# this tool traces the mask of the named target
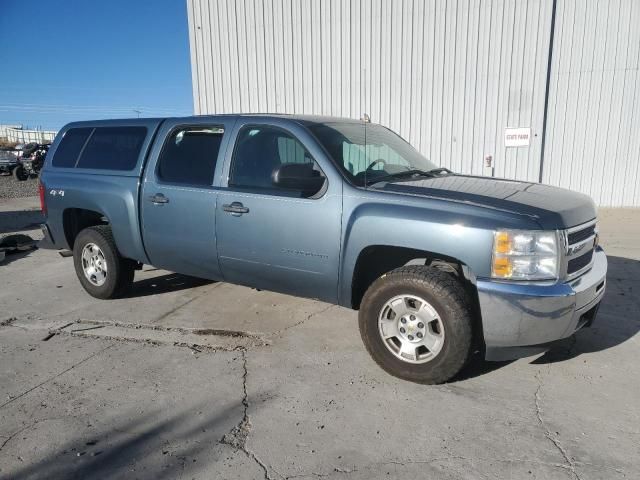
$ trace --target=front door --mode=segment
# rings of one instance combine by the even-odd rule
[[[287,131],[286,125],[276,126],[265,121],[243,124],[239,121],[234,149],[227,172],[228,185],[219,191],[216,209],[219,260],[224,278],[228,281],[285,293],[336,302],[339,262],[342,207],[342,183],[334,177],[325,175],[328,169],[317,162],[309,151],[314,151],[317,157],[323,155],[306,131],[301,126],[296,135],[295,127]],[[326,177],[324,186],[313,194],[278,188],[273,181],[273,173],[281,164],[306,163]]]
[[[183,125],[170,123],[163,126],[157,138],[167,138],[162,145],[155,147],[145,175],[141,201],[143,241],[149,258],[154,266],[197,277],[215,279],[221,278],[217,257],[215,215],[218,190],[213,186],[216,169],[220,167],[226,146],[226,130],[231,130],[232,124],[226,125],[224,121],[218,123],[208,123]]]

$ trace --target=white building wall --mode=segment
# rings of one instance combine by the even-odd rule
[[[614,206],[640,206],[640,76],[638,71],[640,59],[640,0],[610,0],[606,1],[558,0],[550,88],[544,175],[542,181],[590,194],[599,205]]]
[[[305,113],[360,118],[365,111],[373,121],[391,127],[436,163],[459,172],[536,181],[540,178],[553,5],[554,0],[187,0],[191,49],[194,102],[196,114],[246,112]],[[550,80],[543,174],[543,181],[591,193],[602,205],[640,205],[640,188],[636,188],[640,137],[637,86],[639,0],[556,0],[556,23]],[[506,148],[504,137],[506,127],[531,127],[530,146]],[[487,155],[493,158],[493,169],[484,167]],[[592,182],[594,163],[599,177]],[[614,164],[619,174],[608,171]]]

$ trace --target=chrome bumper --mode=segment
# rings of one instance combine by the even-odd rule
[[[586,273],[570,282],[543,285],[539,284],[505,283],[488,280],[478,280],[477,284],[486,350],[485,356],[487,360],[507,360],[536,354],[547,350],[551,342],[571,336],[574,332],[592,320],[605,291],[607,267],[607,259],[603,250],[599,248],[595,251],[592,268]]]

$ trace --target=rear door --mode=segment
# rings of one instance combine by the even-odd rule
[[[216,250],[216,218],[217,190],[215,179],[219,178],[228,141],[235,119],[231,118],[203,118],[190,120],[188,124],[178,119],[166,121],[159,132],[145,172],[141,198],[142,227],[144,244],[148,257],[154,266],[185,274],[212,279],[221,279]]]

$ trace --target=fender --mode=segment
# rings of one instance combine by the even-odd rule
[[[495,212],[472,205],[442,200],[420,198],[410,199],[380,192],[364,191],[356,196],[345,195],[344,203],[345,219],[343,231],[343,244],[339,290],[339,304],[351,308],[352,282],[357,260],[361,252],[367,247],[374,245],[394,246],[426,251],[439,255],[456,259],[468,268],[475,277],[489,277],[494,228],[498,226],[506,228],[516,225],[522,229],[523,217],[518,215],[511,216],[502,212]],[[540,227],[532,220],[532,228]]]

